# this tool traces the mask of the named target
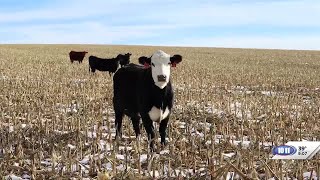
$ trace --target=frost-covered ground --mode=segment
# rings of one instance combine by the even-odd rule
[[[236,134],[215,134],[213,137],[208,135],[211,130],[215,128],[213,123],[207,122],[206,120],[200,121],[203,114],[206,119],[212,116],[219,119],[222,119],[232,115],[240,121],[256,123],[262,121],[267,118],[266,113],[253,118],[250,110],[244,110],[242,103],[236,101],[228,105],[229,112],[217,108],[211,103],[202,104],[196,101],[191,101],[184,107],[178,104],[175,108],[175,113],[181,114],[184,108],[196,108],[200,118],[182,119],[176,120],[171,122],[172,129],[184,135],[178,139],[166,138],[170,145],[159,151],[154,153],[147,152],[147,148],[145,135],[139,140],[143,147],[137,148],[137,141],[133,133],[129,136],[125,134],[117,147],[114,140],[115,136],[114,121],[112,108],[108,109],[103,112],[103,123],[94,125],[86,129],[86,131],[79,131],[80,135],[73,136],[71,131],[67,130],[54,130],[53,133],[58,137],[66,136],[70,135],[72,137],[66,137],[63,149],[69,152],[67,157],[62,154],[43,155],[40,159],[39,171],[44,172],[67,172],[72,176],[76,177],[80,175],[85,178],[107,175],[111,177],[117,173],[124,172],[136,174],[139,173],[143,176],[158,178],[177,177],[210,177],[210,172],[206,158],[197,160],[197,165],[189,164],[189,166],[184,165],[174,168],[170,165],[168,159],[171,159],[171,163],[175,161],[177,153],[174,149],[179,144],[183,143],[190,144],[204,142],[203,146],[194,145],[195,149],[200,147],[209,149],[222,144],[228,143],[230,148],[221,151],[221,159],[229,161],[235,159],[242,158],[239,149],[250,151],[255,145],[256,141],[252,141],[250,135],[243,135],[240,140]],[[25,160],[22,155],[19,160],[11,164],[11,168],[21,169],[20,174],[8,174],[4,179],[31,179],[30,172],[21,170],[28,166],[32,166],[32,160],[26,158]],[[36,125],[28,124],[18,124],[14,126],[10,123],[1,123],[1,127],[5,129],[9,136],[17,131],[24,132],[33,130]],[[58,112],[68,114],[71,116],[81,112],[83,107],[75,102],[67,105],[57,103],[55,107]],[[258,142],[261,151],[270,152],[274,143],[269,141]],[[12,146],[1,149],[0,159],[6,154],[10,154],[16,151],[17,146],[13,144]],[[225,179],[237,179],[241,178],[235,169],[229,168],[231,171],[226,174]],[[305,179],[317,179],[317,171],[305,171],[303,175]],[[262,94],[268,96],[273,96],[280,93],[270,92],[267,93],[263,91]],[[67,138],[80,138],[83,141],[79,147],[79,142]],[[256,175],[262,179],[266,177],[265,172]],[[68,162],[62,159],[77,155]],[[79,148],[89,149],[87,151],[79,152]],[[42,124],[45,124],[48,119],[41,119]],[[132,128],[129,122],[124,128]],[[28,141],[32,140],[27,135],[24,140]],[[153,164],[162,162],[160,167]],[[193,158],[191,154],[184,158]],[[4,115],[5,118],[10,119],[9,115]],[[141,169],[136,167],[139,162]],[[300,108],[297,105],[294,109]],[[108,121],[108,125],[103,124]],[[216,160],[215,163],[221,163]],[[49,139],[41,139],[45,141]]]

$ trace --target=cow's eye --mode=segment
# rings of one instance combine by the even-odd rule
[[[171,65],[171,62],[167,63],[170,65]]]
[[[154,63],[151,63],[152,66],[155,67]]]

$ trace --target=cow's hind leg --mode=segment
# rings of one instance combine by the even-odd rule
[[[118,138],[122,138],[122,122],[124,114],[123,111],[118,109],[117,111],[115,108],[115,121],[116,135],[116,139]]]
[[[124,114],[124,108],[122,108],[121,103],[117,97],[116,95],[113,99],[113,106],[115,113],[115,120],[116,136],[116,140],[119,136],[121,139],[122,135],[122,122]]]

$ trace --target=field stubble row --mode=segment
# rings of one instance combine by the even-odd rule
[[[107,172],[108,176],[128,178],[139,177],[203,177],[226,177],[236,172],[236,178],[253,178],[268,179],[272,177],[296,177],[320,175],[319,155],[312,160],[306,161],[281,161],[269,160],[272,146],[282,144],[290,140],[320,140],[320,100],[320,53],[313,51],[292,51],[204,48],[146,47],[138,46],[50,45],[1,45],[0,50],[0,110],[1,114],[0,145],[0,175],[7,175],[13,173],[19,176],[30,176],[34,178],[57,177],[95,177],[100,172]],[[155,154],[149,154],[144,130],[142,139],[138,148],[135,140],[131,122],[125,117],[124,124],[124,138],[117,146],[113,140],[115,134],[112,101],[113,92],[112,85],[112,78],[106,73],[99,72],[92,76],[88,70],[87,56],[82,64],[71,64],[68,58],[68,52],[72,49],[87,50],[89,55],[94,54],[103,57],[114,57],[119,53],[132,52],[131,61],[137,63],[138,57],[150,54],[159,48],[170,54],[181,54],[184,60],[171,72],[175,93],[175,102],[174,111],[170,119],[169,138],[169,145]]]

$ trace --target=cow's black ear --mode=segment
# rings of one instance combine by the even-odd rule
[[[144,65],[148,64],[149,66],[151,63],[151,59],[145,56],[141,56],[143,57],[139,57],[138,62],[139,60],[139,64]]]
[[[176,64],[180,63],[182,60],[182,56],[178,54],[174,55],[171,57],[170,58],[171,63],[172,67],[176,67]]]

